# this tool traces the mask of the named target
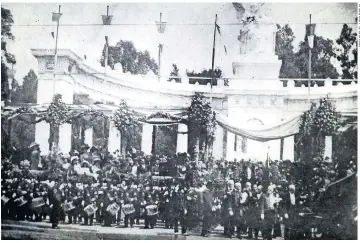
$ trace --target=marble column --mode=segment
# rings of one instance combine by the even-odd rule
[[[233,156],[235,156],[234,149],[235,138],[235,134],[228,132],[227,133],[227,147],[226,160],[231,161],[233,161],[235,157]]]
[[[43,155],[47,155],[49,152],[49,145],[48,140],[50,136],[50,125],[44,121],[38,123],[36,123],[35,130],[35,142],[39,144],[42,156]]]
[[[91,148],[93,145],[93,128],[91,127],[85,130],[85,139],[84,143],[88,145]]]
[[[213,147],[213,157],[218,160],[219,159],[223,158],[223,135],[224,131],[223,128],[218,125],[216,125],[215,136]]]
[[[109,132],[108,147],[108,151],[111,153],[115,152],[116,150],[120,150],[121,140],[121,136],[119,131],[115,126],[113,121],[110,121],[109,128]]]
[[[183,153],[188,151],[188,134],[184,132],[188,132],[188,128],[186,124],[183,124],[179,123],[178,125],[177,142],[176,153]]]
[[[71,124],[69,124],[65,123],[67,124],[62,124],[59,129],[59,150],[65,154],[69,153],[71,150],[71,145],[72,129]]]
[[[290,160],[292,163],[294,160],[294,155],[295,151],[294,149],[295,141],[294,136],[290,136],[285,138],[284,139],[284,143],[283,156],[283,160]]]
[[[148,124],[144,123],[143,126],[142,133],[141,150],[142,151],[147,155],[149,155],[151,154],[152,144],[152,140],[153,126],[152,124]]]
[[[325,145],[324,156],[324,160],[327,157],[329,157],[331,162],[332,160],[332,136],[325,136]]]

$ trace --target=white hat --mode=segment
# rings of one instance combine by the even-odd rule
[[[79,157],[77,156],[72,156],[70,160],[72,162],[74,162],[72,161],[76,159],[79,160]]]
[[[292,184],[293,185],[289,185],[289,189],[291,189],[295,190],[295,186]]]
[[[228,180],[227,183],[233,185],[234,185],[234,181],[232,180]]]

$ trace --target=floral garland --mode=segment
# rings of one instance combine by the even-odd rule
[[[62,96],[59,94],[55,94],[57,95],[54,95],[53,99],[49,107],[46,112],[45,117],[45,121],[50,124],[55,126],[59,126],[67,122],[69,118],[70,114],[70,112],[68,107],[62,100]]]
[[[145,122],[147,120],[154,118],[161,118],[168,119],[174,121],[181,121],[182,119],[181,117],[173,116],[168,113],[161,111],[154,113],[147,117],[140,118],[139,120]]]
[[[200,136],[198,135],[204,132],[207,136],[208,141],[213,141],[215,134],[215,128],[216,122],[215,115],[212,111],[210,103],[206,101],[204,96],[198,93],[193,96],[190,107],[188,109],[188,120],[189,126],[191,126],[193,131],[197,131],[195,135]]]
[[[312,104],[310,110],[304,113],[301,118],[300,127],[300,134],[307,137],[310,136],[315,136],[319,134],[327,135],[331,135],[335,134],[338,128],[339,124],[339,114],[336,110],[335,106],[330,100],[326,98],[321,98],[320,103],[318,109],[314,103]]]
[[[339,125],[338,126],[340,116],[338,112],[336,112],[336,109],[333,103],[329,100],[325,98],[324,98],[320,100],[320,105],[318,109],[316,111],[314,119],[314,125],[317,131],[324,134],[325,135],[331,135],[335,134],[337,130]]]
[[[139,119],[134,115],[134,111],[130,110],[126,102],[127,101],[122,100],[120,104],[118,109],[116,110],[112,119],[114,122],[115,126],[120,132],[128,134],[135,130],[136,127],[138,127],[139,123],[138,124]]]

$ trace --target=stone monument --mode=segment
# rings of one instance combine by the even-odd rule
[[[275,54],[275,40],[277,27],[273,20],[267,16],[262,10],[264,3],[232,3],[236,11],[238,21],[240,22],[240,32],[238,38],[240,45],[239,55],[233,63],[233,72],[236,77],[243,79],[278,79],[280,68],[282,63]]]

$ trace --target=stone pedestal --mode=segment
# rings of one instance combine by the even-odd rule
[[[93,129],[92,127],[85,130],[85,138],[84,143],[88,145],[91,148],[93,145]]]
[[[325,144],[324,159],[327,157],[329,157],[331,161],[332,159],[332,136],[325,136]]]
[[[143,152],[147,155],[150,155],[151,153],[152,145],[152,141],[153,125],[144,123],[143,126],[142,133],[141,150]]]
[[[65,154],[69,153],[71,150],[71,139],[72,133],[71,124],[64,124],[60,126],[59,131],[59,150]]]
[[[109,134],[108,147],[108,151],[111,153],[115,152],[116,150],[120,150],[121,141],[121,137],[120,133],[116,127],[115,126],[113,121],[110,121],[109,128]]]
[[[177,142],[176,153],[182,153],[187,152],[188,148],[188,134],[184,132],[188,132],[188,128],[187,125],[179,123],[178,126]]]
[[[294,160],[294,144],[295,146],[294,136],[290,136],[285,138],[284,139],[284,143],[283,156],[283,160],[290,160],[292,163]]]
[[[213,152],[212,156],[217,160],[218,160],[224,157],[223,153],[223,145],[224,147],[223,139],[223,135],[224,131],[223,128],[218,125],[216,125],[215,136],[215,138],[213,146]]]
[[[42,156],[43,155],[47,155],[49,152],[49,145],[48,140],[50,136],[50,125],[44,121],[37,123],[35,127],[35,142],[39,144]]]

